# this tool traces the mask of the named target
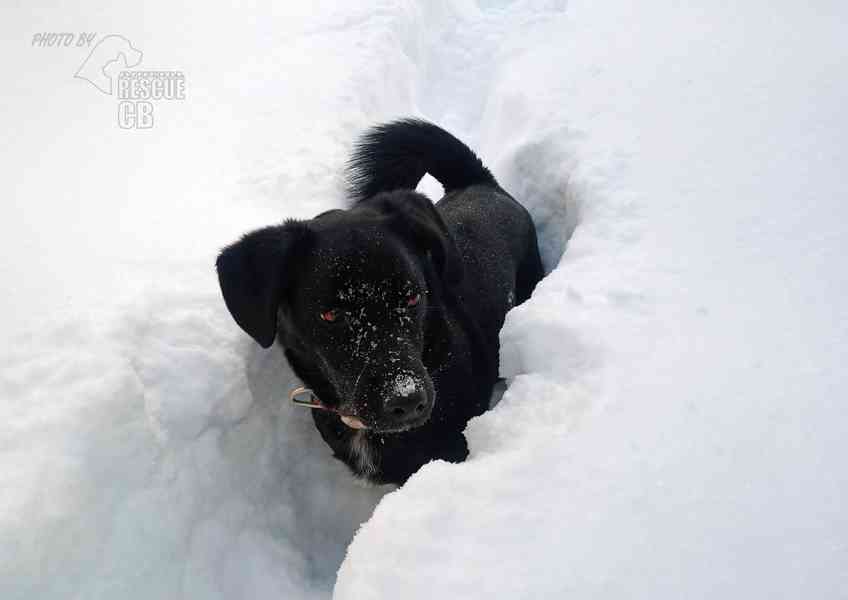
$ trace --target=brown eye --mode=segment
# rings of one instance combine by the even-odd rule
[[[338,316],[338,311],[334,309],[320,313],[320,318],[326,322],[333,322],[337,320]]]
[[[407,299],[407,306],[412,307],[416,306],[419,303],[420,299],[420,294],[416,294],[409,296]]]

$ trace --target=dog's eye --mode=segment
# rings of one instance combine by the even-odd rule
[[[412,307],[416,306],[419,303],[420,299],[420,294],[416,293],[408,297],[406,302],[407,306]]]
[[[334,322],[338,319],[339,315],[339,311],[336,309],[333,309],[320,313],[320,317],[323,321],[328,322]]]

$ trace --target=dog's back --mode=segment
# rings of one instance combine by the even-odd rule
[[[376,127],[364,136],[356,147],[349,165],[350,192],[353,199],[361,201],[378,193],[400,189],[414,189],[427,172],[442,184],[446,194],[436,205],[462,256],[464,276],[457,289],[457,296],[473,315],[487,344],[497,347],[499,331],[507,311],[528,298],[543,274],[534,225],[527,210],[501,188],[492,174],[470,148],[448,132],[429,122],[413,119],[405,119]]]

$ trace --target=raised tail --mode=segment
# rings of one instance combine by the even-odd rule
[[[349,191],[353,200],[363,200],[380,192],[398,189],[415,189],[422,177],[428,173],[440,182],[446,192],[479,184],[498,185],[494,177],[470,148],[445,130],[429,122],[417,119],[403,119],[376,126],[364,134],[355,147],[347,170]]]

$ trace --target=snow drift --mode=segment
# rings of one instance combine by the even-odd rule
[[[607,3],[531,1],[259,5],[248,11],[203,7],[204,16],[167,4],[93,11],[81,17],[58,9],[4,8],[2,43],[10,81],[5,124],[18,143],[0,148],[7,169],[0,227],[6,293],[0,303],[3,335],[0,377],[0,595],[5,598],[335,597],[339,598],[688,597],[843,597],[848,595],[844,410],[848,340],[846,254],[844,70],[848,49],[839,27],[846,10],[838,5]],[[440,123],[477,150],[506,188],[529,207],[537,223],[548,275],[529,302],[511,312],[502,333],[501,371],[509,386],[496,409],[468,424],[471,458],[462,465],[430,463],[399,490],[359,488],[329,454],[306,414],[282,401],[294,381],[278,349],[264,353],[236,328],[220,300],[212,266],[217,249],[247,229],[343,204],[338,175],[352,139],[372,123],[412,113]],[[189,98],[162,111],[152,131],[127,133],[115,127],[112,104],[72,78],[82,53],[27,47],[30,34],[60,27],[121,33],[145,52],[145,65],[186,71]],[[437,196],[432,180],[421,188]]]

